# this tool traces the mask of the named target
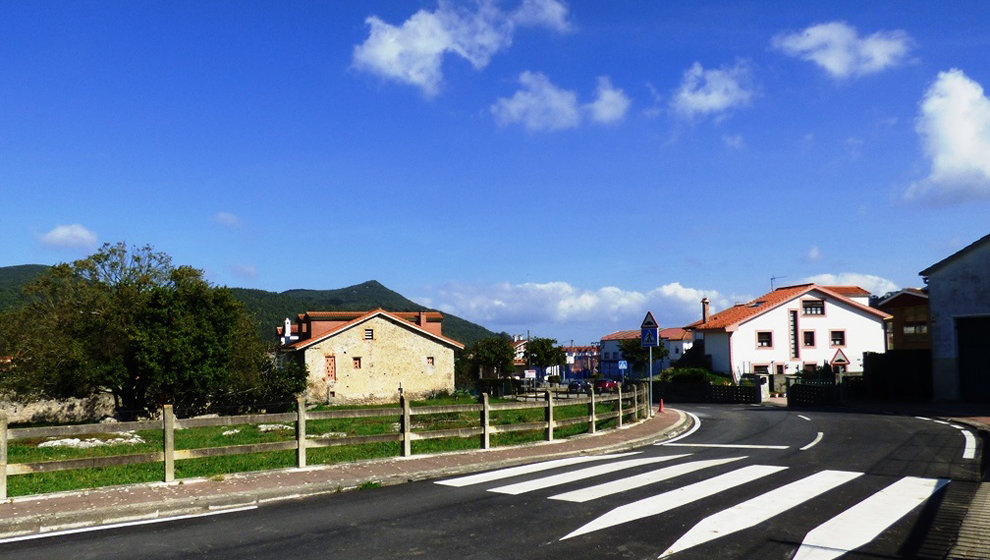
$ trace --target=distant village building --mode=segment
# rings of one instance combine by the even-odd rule
[[[891,315],[891,319],[885,323],[886,333],[886,347],[887,351],[896,350],[923,350],[932,348],[929,333],[929,297],[925,291],[914,288],[907,288],[888,295],[878,302],[875,307]]]
[[[283,349],[290,354],[289,358],[305,364],[309,370],[308,397],[312,400],[337,404],[370,404],[396,401],[400,391],[411,398],[423,398],[435,393],[454,390],[454,352],[465,347],[460,343],[442,335],[442,315],[437,312],[390,312],[379,309],[372,311],[308,311],[299,315],[295,324],[288,319],[277,330]]]
[[[622,354],[620,344],[623,340],[632,340],[641,341],[641,329],[617,331],[602,337],[600,343],[600,373],[605,377],[616,379],[626,376],[636,376],[646,372],[634,372],[628,369],[624,372],[619,369],[619,362],[626,359]],[[682,328],[662,328],[659,333],[661,343],[667,351],[667,356],[654,360],[653,369],[654,375],[670,367],[672,363],[681,358],[685,352],[693,346],[693,338],[690,332]],[[632,364],[626,364],[631,369]]]
[[[990,371],[987,366],[987,347],[990,340],[990,234],[920,272],[927,284],[930,310],[929,334],[931,338],[933,385],[933,392],[935,400],[953,400],[990,401]]]

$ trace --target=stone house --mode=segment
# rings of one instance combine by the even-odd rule
[[[988,368],[987,344],[990,339],[990,235],[988,235],[920,272],[927,284],[930,314],[928,329],[931,340],[933,385],[933,395],[936,400],[951,400],[990,401],[990,374]]]
[[[367,404],[395,402],[401,392],[410,398],[423,398],[435,393],[454,390],[454,353],[465,345],[442,335],[442,315],[437,312],[392,312],[379,309],[373,311],[335,312],[309,311],[299,315],[295,325],[289,319],[277,330],[284,351],[289,353],[290,358],[306,365],[309,373],[307,388],[309,400],[339,404]]]

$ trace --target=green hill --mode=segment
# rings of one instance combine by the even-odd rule
[[[334,290],[312,290],[296,289],[278,293],[250,289],[232,288],[234,295],[255,315],[265,336],[274,337],[275,328],[281,325],[286,317],[293,319],[300,313],[307,311],[368,311],[379,308],[391,311],[424,311],[429,309],[416,303],[372,280],[361,284]],[[477,340],[496,334],[483,327],[445,312],[443,324],[444,335],[467,345]]]
[[[279,293],[247,288],[230,288],[235,296],[257,320],[259,330],[266,339],[274,340],[276,327],[281,325],[285,317],[294,319],[298,314],[307,311],[332,311],[336,310],[363,311],[380,308],[390,311],[423,311],[428,309],[372,280],[361,284],[333,290],[317,290],[295,289]],[[21,298],[21,289],[24,284],[48,268],[43,265],[22,265],[18,266],[0,267],[0,311],[16,306]],[[443,334],[466,345],[495,334],[481,326],[452,315],[444,314]]]
[[[47,269],[48,267],[44,265],[20,265],[18,266],[0,267],[0,310],[8,309],[17,305],[21,298],[21,289],[23,285]]]

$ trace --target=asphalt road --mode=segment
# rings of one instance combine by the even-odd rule
[[[603,558],[743,559],[916,558],[938,549],[938,538],[955,530],[946,505],[963,499],[979,478],[979,450],[971,433],[944,423],[913,417],[788,410],[745,406],[682,406],[700,420],[697,430],[667,444],[647,446],[628,453],[553,462],[451,479],[421,482],[279,503],[239,512],[0,544],[3,559],[164,558],[272,559],[379,558],[551,558],[558,559]]]

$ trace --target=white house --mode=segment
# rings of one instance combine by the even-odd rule
[[[990,401],[990,371],[987,367],[987,346],[990,339],[990,234],[920,272],[928,286],[930,314],[929,329],[931,340],[933,375],[933,393],[936,400],[953,400]]]
[[[750,373],[775,375],[790,374],[812,369],[828,362],[837,371],[862,371],[863,352],[885,352],[884,320],[891,316],[867,305],[869,293],[857,287],[827,287],[810,284],[780,288],[744,304],[740,304],[711,315],[707,298],[702,301],[702,320],[686,327],[696,332],[696,338],[704,338],[705,354],[711,357],[712,369],[717,372],[730,373],[738,381],[742,374]]]

